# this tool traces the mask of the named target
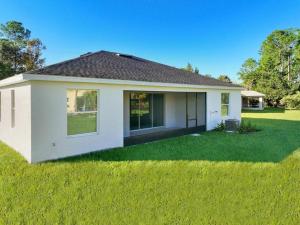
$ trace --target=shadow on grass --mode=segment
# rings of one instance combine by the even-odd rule
[[[190,135],[158,141],[150,143],[98,152],[75,157],[67,158],[60,160],[54,162],[106,161],[120,161],[169,160],[198,160],[221,161],[259,162],[278,162],[284,159],[294,151],[300,147],[300,121],[282,120],[265,119],[243,118],[249,120],[258,127],[262,131],[246,134],[237,134],[218,132],[203,132],[200,136],[196,137]]]

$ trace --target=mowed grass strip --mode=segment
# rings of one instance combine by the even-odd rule
[[[0,224],[194,224],[300,224],[300,111],[281,111],[267,110],[263,113],[246,113],[242,115],[258,126],[262,131],[246,135],[211,132],[204,133],[199,137],[186,136],[157,142],[61,160],[33,165],[27,164],[24,159],[4,144],[0,144]]]

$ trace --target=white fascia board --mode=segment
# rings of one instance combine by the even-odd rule
[[[217,86],[199,85],[179,84],[171,83],[151,82],[141,81],[123,80],[111,79],[91,78],[79,77],[63,76],[49,75],[27,74],[21,74],[22,76],[22,80],[23,82],[28,81],[44,81],[65,82],[69,82],[90,83],[108,84],[121,85],[129,85],[146,86],[167,87],[185,88],[204,89],[208,89],[239,90],[243,90],[243,88],[241,87],[235,87]],[[1,87],[1,82],[0,85]]]
[[[23,74],[17,74],[19,75],[15,75],[11,77],[1,80],[0,81],[0,87],[8,86],[11,85],[24,82],[25,81],[23,77]]]

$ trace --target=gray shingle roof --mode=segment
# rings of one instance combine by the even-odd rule
[[[59,63],[44,67],[44,68],[28,72],[30,74],[50,75],[67,76],[78,77],[97,78],[108,79],[127,80],[140,81],[155,82],[200,85],[219,86],[234,87],[240,87],[239,85],[227,83],[216,79],[185,71],[184,70],[169,66],[130,55],[105,51],[101,51],[93,53],[89,53],[76,58]]]

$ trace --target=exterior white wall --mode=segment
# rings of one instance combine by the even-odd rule
[[[124,109],[123,113],[124,123],[124,128],[123,126],[124,132],[124,137],[126,137],[130,136],[130,93],[128,92],[124,92],[124,99],[123,97],[124,103],[123,101]]]
[[[186,112],[185,93],[171,93],[169,92],[165,94],[165,124],[166,128],[185,128],[186,126]]]
[[[17,86],[7,86],[1,87],[2,97],[2,119],[0,123],[0,139],[18,151],[30,162],[36,162],[81,154],[94,151],[123,146],[123,139],[129,131],[129,95],[125,93],[128,91],[154,91],[166,93],[165,102],[165,123],[166,127],[185,127],[185,92],[207,92],[207,113],[206,117],[208,130],[212,129],[223,119],[232,118],[240,120],[241,106],[241,97],[240,90],[225,90],[179,87],[173,87],[134,85],[84,83],[49,81],[32,81],[29,83],[22,83]],[[99,129],[97,133],[74,136],[67,136],[67,102],[66,98],[67,90],[72,88],[85,89],[95,89],[99,90],[99,115],[98,125]],[[10,94],[10,89],[13,87],[16,91],[16,128],[10,128]],[[221,118],[221,93],[230,93],[230,107],[229,116],[225,118]],[[199,98],[199,102],[205,100]]]
[[[178,93],[164,93],[164,123],[165,127],[175,127],[176,125],[176,94]]]
[[[105,149],[123,146],[123,92],[119,87],[108,85],[85,84],[49,82],[32,82],[32,134],[33,138],[32,143],[32,161],[34,162],[65,157]],[[98,133],[71,136],[67,136],[67,111],[66,107],[67,103],[66,94],[68,88],[89,89],[95,89],[99,90],[99,111]]]
[[[211,130],[215,128],[219,122],[220,123],[223,120],[230,119],[234,119],[241,120],[241,94],[239,90],[211,90],[207,92],[207,130]],[[221,117],[221,93],[229,93],[229,115],[225,117]]]
[[[0,88],[1,96],[1,110],[0,133],[0,140],[7,144],[21,154],[31,163],[31,87],[27,82],[22,84],[14,85]],[[11,90],[15,90],[15,125],[13,128],[11,125],[12,118],[11,117]]]
[[[206,103],[206,97],[205,93],[200,93],[202,94],[198,94],[197,101],[197,105],[198,109],[197,110],[197,126],[201,126],[206,124],[206,107],[205,109]]]

